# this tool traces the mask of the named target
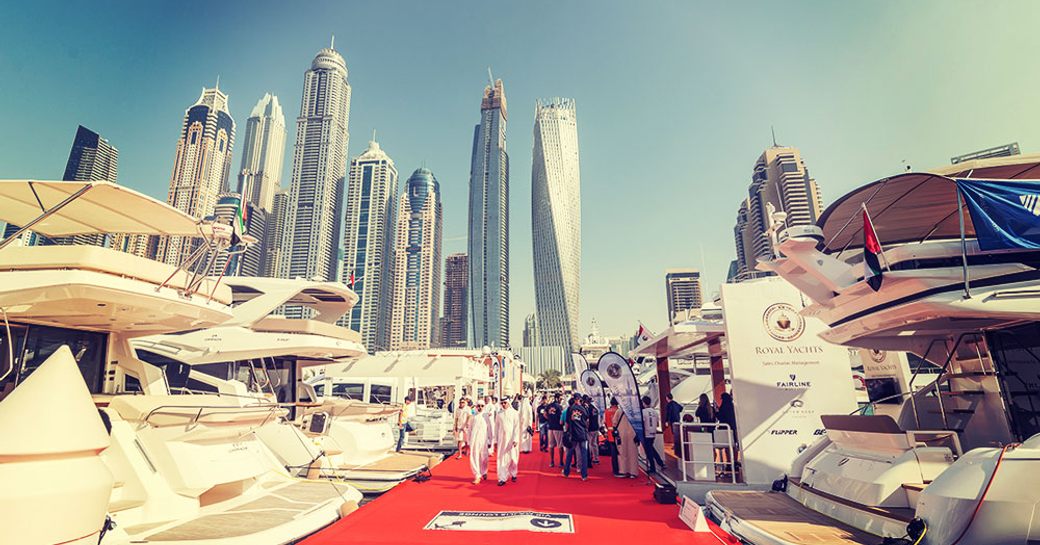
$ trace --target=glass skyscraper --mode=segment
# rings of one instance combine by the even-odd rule
[[[578,345],[578,332],[581,248],[580,172],[575,102],[571,99],[556,98],[536,103],[532,168],[532,232],[537,322],[540,346],[561,346],[570,354]]]
[[[438,336],[441,277],[442,211],[438,181],[428,168],[419,168],[409,178],[397,210],[396,242],[394,246],[395,264],[392,278],[393,286],[390,340],[388,349],[393,350],[422,350],[436,346]]]
[[[359,295],[359,301],[341,321],[342,325],[358,331],[366,348],[372,352],[386,349],[389,335],[390,298],[392,289],[393,244],[395,199],[398,189],[398,172],[392,159],[384,152],[376,141],[370,141],[366,151],[351,161],[344,219],[344,251],[343,280],[348,283],[354,278],[352,289]]]
[[[468,255],[469,274],[470,346],[476,347],[489,346],[506,349],[510,346],[509,323],[509,161],[506,149],[506,125],[507,119],[506,98],[501,80],[496,80],[485,88],[481,105],[481,122],[474,128],[469,193]]]

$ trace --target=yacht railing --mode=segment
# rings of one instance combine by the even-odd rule
[[[728,473],[730,483],[737,483],[737,475],[733,431],[727,423],[717,423],[683,422],[679,424],[681,451],[680,465],[682,470],[682,482],[690,481],[690,465],[693,465],[693,481],[702,481],[719,482],[718,470],[721,466],[723,474]],[[697,478],[697,473],[705,469],[712,473],[705,478]],[[710,451],[711,459],[698,459],[697,453],[705,454]],[[691,413],[683,412],[684,417]]]

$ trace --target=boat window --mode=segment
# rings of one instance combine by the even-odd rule
[[[319,384],[313,385],[314,391],[315,389],[315,394],[320,397],[324,396],[325,383],[321,383]]]
[[[1029,323],[1017,327],[992,331],[987,334],[987,343],[990,347],[998,376],[1001,383],[1001,388],[1013,429],[1018,441],[1023,441],[1040,432],[1040,361],[1040,323]]]
[[[364,400],[364,384],[343,383],[333,384],[332,393],[333,396],[362,401]]]
[[[8,331],[6,327],[0,326],[0,376],[7,375],[0,383],[0,401],[13,390],[18,376],[17,369],[27,329],[23,326],[10,325],[11,338],[8,338]]]
[[[161,369],[165,374],[171,393],[181,393],[202,392],[217,393],[217,388],[188,377],[193,368],[178,361],[147,350],[137,349],[136,351],[138,358]],[[227,363],[195,366],[195,370],[214,376],[227,376]]]
[[[392,386],[386,385],[372,384],[369,400],[370,403],[389,404],[392,400]]]
[[[20,358],[19,350],[15,350],[18,366],[16,382],[21,383],[61,346],[67,345],[75,358],[86,383],[91,393],[101,393],[103,370],[107,339],[107,334],[45,326],[30,326],[25,329]],[[16,337],[19,335],[11,331]]]

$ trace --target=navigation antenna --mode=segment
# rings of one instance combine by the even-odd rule
[[[488,70],[489,82],[492,87],[494,86],[494,79],[492,73],[491,67],[489,65],[487,69]]]
[[[773,147],[778,147],[778,145],[776,139],[775,130],[773,126],[771,124],[771,130],[773,145]]]

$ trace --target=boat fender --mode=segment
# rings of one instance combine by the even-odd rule
[[[901,538],[885,537],[880,545],[918,545],[922,542],[927,530],[927,524],[920,518],[914,518],[907,524],[907,534]]]
[[[357,502],[353,501],[346,501],[339,506],[339,512],[340,518],[343,518],[355,511],[359,508]]]
[[[775,492],[786,492],[788,484],[788,478],[786,474],[782,478],[774,481],[773,481],[771,489]]]

